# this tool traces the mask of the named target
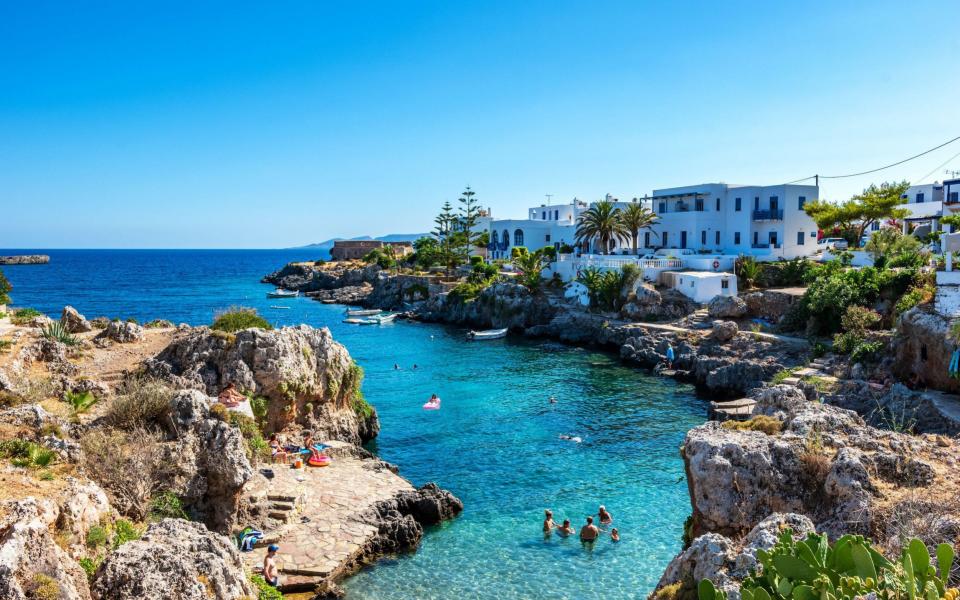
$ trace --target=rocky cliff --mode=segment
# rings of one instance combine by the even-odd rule
[[[311,428],[318,438],[362,443],[376,436],[379,425],[375,410],[363,401],[359,391],[362,374],[342,345],[333,340],[329,330],[300,325],[271,331],[248,329],[232,334],[223,334],[199,327],[174,341],[157,356],[147,361],[147,368],[152,374],[174,382],[176,386],[197,389],[214,397],[231,382],[241,390],[267,400],[267,430],[279,431],[291,425]]]
[[[264,277],[261,282],[273,284],[286,289],[304,292],[314,292],[322,290],[328,290],[373,283],[376,279],[381,270],[379,266],[373,265],[364,266],[358,263],[289,263],[279,270]]]
[[[49,263],[50,259],[49,255],[14,255],[12,256],[0,256],[0,265],[16,265],[39,264],[44,264]]]
[[[902,381],[912,381],[918,386],[953,393],[960,393],[960,379],[951,378],[949,370],[952,354],[959,346],[951,331],[952,321],[938,313],[928,306],[918,306],[904,313],[897,322],[897,330],[893,342],[893,350],[895,357],[892,366],[893,371]]]

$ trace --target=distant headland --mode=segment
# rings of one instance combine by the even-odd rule
[[[0,256],[0,265],[14,265],[37,264],[46,264],[50,262],[50,257],[47,255],[14,255],[12,256]]]

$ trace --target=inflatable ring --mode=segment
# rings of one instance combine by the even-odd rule
[[[317,457],[312,456],[307,460],[307,464],[314,467],[325,467],[330,465],[331,459],[325,456]]]
[[[712,265],[714,269],[718,269],[720,267],[720,263],[718,260],[714,260],[712,264]]]

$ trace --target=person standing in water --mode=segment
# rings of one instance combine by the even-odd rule
[[[593,523],[593,517],[589,515],[586,519],[586,525],[580,529],[580,540],[583,542],[593,542],[598,538],[600,531]]]
[[[606,525],[612,523],[613,519],[612,515],[606,511],[605,506],[601,505],[598,510],[598,517],[601,525]]]
[[[562,526],[557,528],[558,534],[562,536],[562,537],[566,537],[576,532],[574,528],[573,528],[569,519],[564,519]]]
[[[611,534],[611,540],[614,542],[618,542],[620,541],[620,537],[617,528],[613,528]]]
[[[553,529],[557,527],[556,523],[553,520],[553,514],[551,510],[547,509],[545,511],[545,516],[543,524],[543,534],[549,534]]]

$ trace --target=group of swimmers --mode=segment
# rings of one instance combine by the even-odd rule
[[[555,529],[563,538],[576,533],[576,531],[569,519],[565,519],[561,525],[557,525],[553,518],[553,512],[548,509],[545,512],[545,518],[543,524],[543,532],[545,536],[550,535]],[[581,542],[594,542],[601,536],[601,530],[594,523],[594,515],[586,516],[586,523],[580,530],[579,535]],[[598,510],[597,517],[601,525],[610,525],[614,521],[612,516],[602,504]],[[612,542],[620,542],[620,537],[617,528],[612,528],[610,534]]]

